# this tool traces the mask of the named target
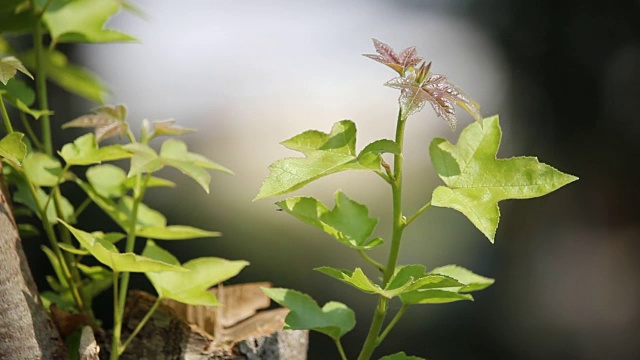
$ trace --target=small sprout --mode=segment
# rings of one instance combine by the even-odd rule
[[[95,128],[94,132],[96,140],[98,143],[103,140],[117,135],[122,136],[126,134],[128,129],[128,125],[125,121],[127,111],[125,105],[118,105],[114,107],[106,106],[94,110],[92,114],[81,116],[62,125],[63,129],[75,127],[80,128]]]
[[[379,55],[371,54],[362,54],[364,56],[386,65],[398,72],[400,76],[404,76],[406,71],[411,68],[414,67],[423,60],[422,58],[417,56],[417,52],[415,47],[411,47],[404,49],[399,55],[388,45],[376,39],[373,39],[374,46]]]

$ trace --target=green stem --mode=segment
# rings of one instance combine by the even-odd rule
[[[3,97],[2,99],[2,95],[0,92],[0,109],[4,123],[6,129],[8,134],[10,134],[14,132],[12,125],[9,118],[8,113],[4,104]]]
[[[334,341],[339,352],[342,360],[347,360],[347,358],[343,348],[341,342],[339,338],[335,339],[334,340]]]
[[[377,346],[377,338],[384,321],[387,309],[387,303],[388,299],[380,295],[379,299],[368,334],[362,349],[358,357],[358,360],[368,360]]]
[[[48,238],[53,251],[60,265],[64,277],[64,281],[68,284],[74,301],[79,310],[84,307],[84,301],[78,290],[74,285],[73,280],[67,259],[59,247],[57,237],[53,227],[49,221],[47,215],[46,208],[43,208],[41,203],[38,198],[36,189],[32,182],[25,176],[25,180],[28,186],[30,192],[42,221],[43,227]]]
[[[394,317],[380,335],[377,340],[377,344],[379,345],[384,339],[408,309],[408,305],[404,304],[403,304],[399,311],[398,311]]]
[[[375,260],[368,256],[364,250],[358,250],[358,253],[368,262],[375,267],[382,271],[384,271],[384,265],[383,265]]]
[[[431,207],[431,201],[430,201],[421,208],[412,216],[407,220],[406,221],[404,226],[406,227],[407,226],[411,223],[417,218],[425,211],[430,207]]]
[[[159,296],[150,309],[143,318],[138,324],[134,330],[129,336],[128,338],[119,349],[119,353],[122,354],[133,339],[145,325],[151,317],[157,308],[160,304],[162,299]]]
[[[58,189],[63,177],[65,173],[69,170],[70,166],[71,165],[67,164],[65,166],[56,179],[55,185],[54,185],[53,189]],[[57,192],[52,190],[49,195],[45,204],[44,208],[46,209],[48,206],[51,200],[54,196],[52,195]],[[62,217],[62,214],[59,214],[60,217]],[[64,219],[65,221],[68,219]]]
[[[393,221],[392,240],[390,252],[384,271],[382,288],[385,288],[394,273],[399,253],[401,239],[405,224],[405,219],[402,213],[402,195],[403,161],[402,155],[406,118],[400,109],[398,115],[396,128],[395,141],[400,149],[400,153],[394,155],[394,163],[393,180],[391,184],[392,192],[393,216]],[[369,360],[378,344],[378,338],[386,315],[388,298],[380,296],[368,334],[358,358],[358,360]]]
[[[77,219],[82,213],[86,208],[86,207],[92,203],[92,202],[91,198],[86,198],[76,209],[73,215],[73,217]]]
[[[119,357],[120,337],[122,326],[122,316],[119,316],[118,310],[120,306],[119,307],[118,280],[120,275],[117,271],[113,271],[113,294],[114,324],[110,357],[111,360],[117,360]]]
[[[39,150],[43,151],[44,147],[35,134],[26,116],[23,112],[19,112],[21,121],[31,141]]]
[[[45,152],[49,155],[53,155],[53,150],[51,133],[50,120],[48,112],[48,103],[46,83],[46,69],[43,58],[42,29],[42,24],[41,19],[44,9],[38,13],[38,11],[33,0],[31,3],[36,19],[35,20],[33,32],[33,38],[36,66],[36,90],[40,108],[40,110],[45,111],[40,119],[42,140]],[[45,5],[46,7],[49,2]]]
[[[139,206],[145,193],[148,182],[152,174],[147,174],[144,180],[142,180],[142,175],[137,175],[131,214],[129,221],[129,228],[127,232],[127,237],[125,247],[125,252],[131,253],[134,249],[136,234],[136,226]],[[126,297],[128,289],[130,274],[129,272],[123,272],[120,284],[117,307],[114,307],[114,316],[117,316],[121,322],[124,315],[124,309],[126,302]],[[120,341],[121,329],[114,326],[113,342]],[[113,357],[112,353],[112,359],[118,359]]]

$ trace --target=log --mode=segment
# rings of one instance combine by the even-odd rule
[[[0,359],[25,360],[41,359],[46,360],[67,359],[66,352],[59,334],[42,303],[23,250],[16,223],[14,218],[6,183],[2,174],[2,164],[0,160],[0,315]]]
[[[307,359],[308,339],[308,331],[299,330],[291,331],[282,329],[288,310],[281,308],[257,312],[257,308],[265,308],[264,295],[261,290],[259,295],[254,291],[267,283],[224,287],[226,295],[219,293],[218,297],[226,305],[222,307],[195,307],[164,300],[147,323],[130,344],[120,358],[124,360],[169,359],[202,360],[303,360]],[[156,297],[141,291],[132,291],[127,302],[122,339],[126,339],[155,302]],[[229,294],[234,292],[244,294],[245,300],[236,301]],[[101,359],[107,359],[107,353],[110,348],[109,344],[102,346]],[[212,289],[211,292],[220,292],[220,289]],[[248,292],[256,296],[246,296]],[[265,306],[269,306],[268,298]],[[216,333],[211,333],[212,328]]]

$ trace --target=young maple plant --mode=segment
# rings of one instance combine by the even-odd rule
[[[329,133],[314,130],[306,131],[281,143],[286,148],[303,153],[306,157],[286,158],[273,163],[256,199],[285,195],[327,175],[349,170],[372,171],[388,185],[392,195],[392,228],[390,249],[386,263],[377,261],[367,254],[368,250],[383,244],[383,239],[373,235],[378,219],[370,217],[368,208],[338,190],[333,208],[312,197],[295,197],[276,202],[280,208],[300,220],[320,229],[364,258],[374,269],[373,275],[367,275],[363,269],[341,269],[325,266],[314,269],[366,293],[376,295],[378,300],[369,331],[358,358],[362,360],[370,359],[374,352],[411,305],[438,304],[473,299],[470,293],[489,287],[495,281],[456,265],[443,265],[428,271],[423,264],[397,265],[403,231],[431,206],[451,208],[463,213],[493,244],[500,214],[498,204],[500,200],[533,198],[547,194],[578,179],[539,162],[535,157],[495,159],[502,135],[498,115],[482,119],[478,105],[442,75],[431,72],[431,63],[417,56],[416,47],[410,47],[397,54],[388,44],[372,39],[378,55],[364,55],[389,67],[399,74],[384,85],[400,90],[395,140],[381,139],[368,144],[360,152],[356,152],[356,126],[351,120],[336,122]],[[457,121],[455,104],[464,109],[476,120],[461,132],[456,145],[438,137],[432,140],[429,149],[431,163],[444,184],[433,189],[431,200],[408,217],[402,206],[403,189],[403,154],[405,126],[408,118],[422,109],[428,102],[438,116],[446,120],[454,132]],[[271,299],[290,309],[285,328],[315,330],[332,338],[342,359],[347,359],[340,338],[355,327],[355,314],[348,306],[338,302],[329,302],[321,307],[308,295],[288,288],[263,289]],[[384,326],[390,309],[389,301],[397,297],[403,305]],[[400,352],[380,358],[386,360],[416,360],[420,358]],[[393,163],[389,164],[382,158],[385,153],[393,155]],[[381,282],[375,281],[379,272],[383,273]]]

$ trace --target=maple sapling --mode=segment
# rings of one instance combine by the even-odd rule
[[[389,252],[385,263],[376,260],[366,252],[385,243],[383,238],[374,234],[378,219],[369,216],[368,208],[338,190],[333,208],[312,197],[291,197],[275,203],[285,212],[323,231],[364,258],[375,269],[371,277],[361,267],[351,270],[322,266],[316,270],[369,294],[377,295],[378,301],[369,331],[357,359],[368,360],[410,306],[421,304],[435,304],[474,299],[470,293],[489,287],[495,281],[456,265],[443,265],[428,271],[424,264],[397,265],[404,230],[430,207],[449,207],[462,213],[493,243],[500,214],[497,202],[507,199],[523,199],[542,196],[576,180],[574,176],[563,173],[531,157],[495,159],[502,135],[497,116],[482,118],[478,104],[442,75],[432,73],[432,64],[419,57],[415,47],[409,47],[398,53],[385,43],[372,39],[377,53],[363,55],[391,68],[399,75],[384,84],[400,91],[395,140],[379,139],[365,146],[360,152],[356,152],[356,124],[350,120],[343,120],[334,124],[329,133],[313,130],[303,132],[281,143],[289,149],[303,153],[305,157],[281,159],[269,166],[270,171],[255,199],[285,195],[327,175],[350,170],[372,171],[389,185],[392,197],[392,231]],[[403,186],[403,155],[405,126],[408,117],[421,111],[426,103],[455,131],[457,123],[456,104],[467,112],[476,120],[462,131],[455,146],[442,138],[433,139],[428,150],[434,169],[444,183],[433,190],[431,199],[411,215],[406,215],[402,204]],[[286,321],[286,328],[315,330],[332,338],[342,359],[347,360],[340,338],[355,327],[355,313],[345,304],[331,301],[321,307],[309,296],[293,289],[263,289],[273,300],[291,309]],[[385,326],[385,320],[390,310],[389,301],[397,297],[402,304]],[[380,358],[386,360],[416,360],[420,359],[402,352]],[[383,154],[390,154],[394,157],[392,166],[383,159]],[[379,271],[383,274],[381,281],[376,281]]]

